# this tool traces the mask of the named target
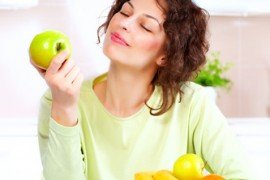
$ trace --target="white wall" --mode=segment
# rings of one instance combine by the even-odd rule
[[[109,62],[102,52],[102,44],[96,46],[98,25],[103,22],[106,18],[98,18],[106,15],[113,0],[102,0],[98,1],[80,0],[40,0],[38,6],[28,9],[6,10],[0,10],[0,101],[0,117],[4,118],[15,117],[36,117],[38,112],[39,100],[47,87],[44,81],[30,64],[28,56],[28,49],[30,42],[35,35],[45,29],[57,29],[67,34],[70,38],[74,49],[72,57],[77,63],[81,69],[86,79],[96,74],[102,73],[107,70]],[[266,98],[269,97],[269,70],[264,68],[264,62],[269,62],[269,51],[266,45],[269,39],[267,32],[269,28],[269,16],[261,17],[252,16],[244,18],[240,16],[231,17],[223,16],[214,16],[210,19],[211,45],[211,50],[220,50],[224,60],[232,60],[236,62],[235,67],[230,71],[232,80],[235,82],[232,90],[228,93],[223,93],[218,104],[227,117],[241,117],[245,116],[252,117],[262,117],[269,116],[269,103]],[[265,69],[255,69],[255,59],[261,62],[259,64]],[[246,60],[244,65],[250,64],[248,71],[243,70],[243,63],[240,59]],[[261,86],[254,91],[252,88],[257,83]],[[255,76],[248,72],[253,72],[256,70]],[[269,2],[269,0],[264,0],[264,2]],[[242,73],[233,73],[237,71]],[[243,47],[239,45],[243,43]]]
[[[221,0],[194,0],[198,5],[204,8],[210,12],[212,14],[232,14],[230,15],[241,14],[246,15],[251,14],[266,13],[270,13],[270,0]]]
[[[34,117],[37,115],[40,97],[47,88],[45,81],[39,75],[34,68],[30,65],[28,55],[28,47],[34,35],[46,29],[56,29],[61,31],[68,35],[73,45],[73,53],[72,57],[78,64],[86,79],[95,74],[105,72],[108,66],[108,60],[103,54],[101,49],[102,45],[96,45],[97,38],[96,33],[97,27],[102,21],[98,18],[104,11],[104,7],[109,7],[112,1],[104,0],[96,1],[78,0],[74,1],[68,0],[40,0],[39,5],[35,7],[27,9],[7,10],[0,9],[0,78],[1,85],[0,92],[0,117]]]

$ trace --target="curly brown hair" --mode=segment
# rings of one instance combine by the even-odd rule
[[[184,92],[181,89],[182,85],[188,81],[192,80],[202,66],[206,61],[206,54],[209,48],[209,44],[207,38],[206,39],[207,25],[209,15],[207,11],[199,7],[191,0],[166,0],[166,8],[161,6],[161,3],[156,0],[159,6],[161,7],[165,14],[166,18],[163,24],[167,40],[165,46],[165,66],[159,66],[155,75],[152,81],[152,84],[161,86],[162,90],[162,105],[158,108],[151,107],[145,103],[150,109],[150,114],[158,116],[168,111],[174,104],[177,94],[180,94],[179,104],[180,103]],[[100,43],[101,30],[103,29],[105,34],[113,16],[121,10],[123,4],[130,0],[115,0],[110,10],[106,21],[97,29],[98,43]],[[160,110],[154,114],[153,110]]]

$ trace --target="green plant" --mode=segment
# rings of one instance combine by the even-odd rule
[[[232,81],[224,76],[224,73],[229,70],[232,66],[234,64],[230,63],[222,64],[220,60],[220,52],[214,52],[210,54],[212,55],[207,57],[207,61],[206,63],[199,72],[197,76],[194,81],[194,82],[203,86],[222,87],[228,89],[231,87],[232,83]]]

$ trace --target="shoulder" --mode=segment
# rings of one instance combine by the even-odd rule
[[[200,101],[202,101],[208,98],[208,92],[206,87],[200,85],[190,81],[187,82],[181,86],[181,89],[183,93],[182,100],[183,102],[187,103],[196,104]]]
[[[89,79],[85,79],[82,84],[81,87],[80,91],[81,93],[90,92],[88,91],[92,88],[93,82],[93,78],[87,78]]]
[[[85,93],[85,92],[89,93],[89,89],[91,91],[93,90],[93,86],[97,84],[105,79],[106,79],[107,75],[106,71],[105,73],[99,74],[98,74],[94,76],[89,77],[83,81],[81,88],[81,93]]]
[[[187,87],[185,87],[183,98],[183,102],[189,105],[190,119],[191,124],[195,127],[198,123],[203,124],[207,126],[207,124],[212,123],[212,121],[217,121],[214,124],[217,122],[221,123],[225,123],[225,119],[224,116],[221,111],[218,107],[215,101],[211,96],[211,93],[210,93],[208,88],[191,82]]]
[[[177,110],[186,112],[190,111],[190,108],[194,107],[200,101],[206,96],[207,96],[206,88],[200,85],[190,81],[188,81],[183,84],[179,85],[179,86],[182,93],[180,96],[180,93],[177,94],[174,100],[174,106],[173,104],[175,111],[177,108]],[[155,108],[160,109],[158,108],[162,105],[163,99],[163,90],[161,86],[156,86],[156,90],[154,92],[154,98],[150,99],[150,105],[151,105]]]
[[[203,90],[204,89],[205,89],[204,87],[200,85],[190,81],[188,81],[182,85],[181,88],[182,89],[184,93],[191,94],[197,93]]]

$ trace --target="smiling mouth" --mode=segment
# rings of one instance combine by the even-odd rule
[[[129,44],[127,44],[123,38],[122,39],[120,35],[116,33],[112,33],[111,36],[111,40],[116,43],[124,46],[129,46]]]

